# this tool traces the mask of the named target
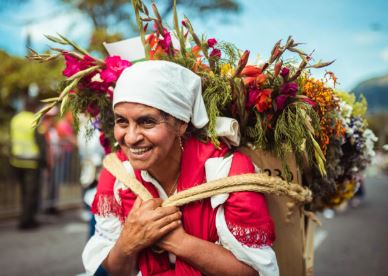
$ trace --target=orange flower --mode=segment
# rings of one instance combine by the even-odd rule
[[[252,77],[257,77],[260,73],[261,75],[262,71],[261,68],[254,66],[250,65],[246,65],[242,71],[241,74],[241,76]]]
[[[272,94],[272,89],[264,89],[260,91],[259,90],[258,98],[255,106],[256,108],[259,112],[263,112],[270,108],[272,103],[271,92]]]

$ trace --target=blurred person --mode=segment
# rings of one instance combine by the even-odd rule
[[[57,207],[59,195],[59,175],[61,170],[59,161],[61,157],[61,150],[59,142],[59,136],[56,127],[56,120],[58,113],[58,107],[54,107],[48,112],[47,112],[43,118],[39,128],[40,132],[44,135],[47,147],[47,156],[48,164],[43,176],[46,189],[46,194],[44,200],[44,213],[52,215],[58,215],[59,211]]]
[[[58,162],[58,178],[59,183],[64,183],[68,184],[73,181],[76,181],[73,178],[73,173],[74,169],[71,165],[73,160],[73,154],[77,147],[77,139],[73,127],[73,118],[71,112],[67,112],[64,117],[58,120],[56,124],[56,129],[58,134],[61,152],[60,158]]]
[[[94,128],[90,120],[82,114],[79,115],[80,128],[77,134],[77,139],[81,168],[80,182],[83,188],[83,199],[86,209],[86,219],[89,224],[88,239],[95,234],[95,227],[96,221],[95,217],[91,212],[92,203],[97,191],[97,186],[99,173],[102,167],[102,160],[105,153],[103,148],[100,143],[100,132],[98,129]],[[101,265],[94,274],[96,276],[104,276],[108,274]]]
[[[36,219],[39,204],[41,183],[40,178],[41,168],[47,165],[44,136],[33,128],[35,105],[31,99],[27,99],[23,110],[12,117],[10,124],[10,136],[11,148],[10,165],[14,168],[17,179],[20,185],[21,197],[21,213],[18,227],[21,229],[30,229],[38,227],[39,223]]]

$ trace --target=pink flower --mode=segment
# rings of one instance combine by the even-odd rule
[[[305,98],[300,99],[305,102],[314,108],[315,106],[316,108],[317,103],[309,98],[305,97]]]
[[[210,56],[210,57],[214,57],[221,58],[221,51],[218,49],[215,48],[211,51]]]
[[[286,67],[283,67],[280,73],[280,75],[284,78],[288,76],[290,70]]]
[[[89,67],[94,64],[94,59],[91,57],[86,55],[81,59],[79,59],[73,56],[66,52],[63,53],[66,63],[66,67],[63,71],[63,75],[67,77],[70,77],[78,72],[88,68]]]
[[[259,90],[257,89],[250,89],[248,93],[248,98],[246,104],[246,108],[249,109],[255,105],[259,96]]]
[[[107,57],[105,60],[106,67],[105,69],[101,71],[100,75],[102,80],[107,83],[111,83],[116,81],[124,69],[132,65],[132,63],[126,60],[122,60],[119,56],[110,56],[112,57]]]
[[[292,82],[288,83],[283,84],[280,90],[280,93],[286,95],[290,96],[295,97],[298,90],[298,85],[296,83]]]
[[[164,38],[159,41],[159,46],[160,44],[162,48],[166,51],[168,51],[170,48],[172,44],[171,35],[169,32],[165,31],[164,36]]]
[[[210,48],[212,48],[217,44],[217,40],[215,38],[211,38],[207,40],[207,43]]]

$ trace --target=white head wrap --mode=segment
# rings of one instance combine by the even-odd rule
[[[193,72],[186,68],[175,63],[161,60],[151,60],[136,63],[124,70],[117,81],[113,98],[113,108],[117,103],[128,102],[139,103],[153,107],[163,111],[187,123],[191,121],[196,128],[203,128],[209,121],[201,92],[201,78]]]

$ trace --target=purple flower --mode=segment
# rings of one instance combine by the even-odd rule
[[[276,106],[278,111],[284,109],[286,105],[286,102],[289,97],[288,95],[281,95],[277,96],[275,100]]]
[[[280,94],[282,94],[290,96],[295,97],[298,90],[298,85],[296,83],[292,82],[288,83],[283,84],[280,90]]]
[[[290,70],[286,67],[283,67],[280,73],[280,75],[284,78],[288,76]]]

